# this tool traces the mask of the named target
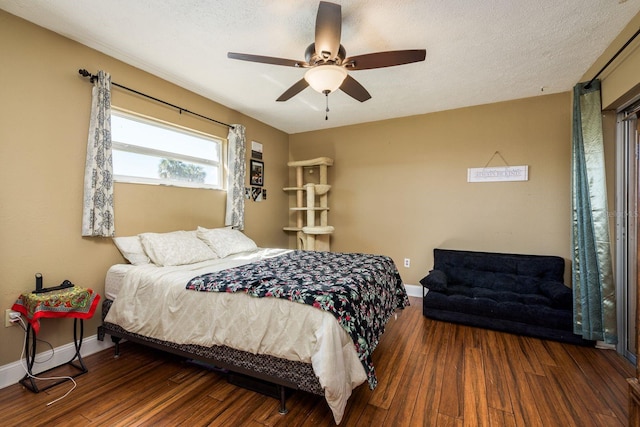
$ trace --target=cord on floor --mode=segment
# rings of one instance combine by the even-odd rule
[[[52,401],[47,403],[46,406],[49,406],[63,399],[69,395],[77,386],[76,382],[73,378],[69,376],[49,377],[39,377],[34,375],[30,373],[24,361],[25,357],[25,350],[27,343],[27,327],[22,318],[19,318],[20,325],[25,332],[24,345],[22,346],[22,350],[20,358],[21,364],[24,370],[26,375],[30,378],[38,380],[62,380],[69,379],[73,384],[72,388],[69,390],[62,396]],[[39,341],[47,343],[50,346],[52,353],[51,357],[41,362],[33,362],[36,363],[43,363],[50,360],[54,357],[54,350],[52,345],[46,341],[37,339]]]

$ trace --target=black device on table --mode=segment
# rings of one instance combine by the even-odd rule
[[[36,294],[49,292],[74,287],[74,284],[68,280],[64,280],[59,286],[47,288],[43,288],[43,278],[41,273],[35,273],[36,289],[32,292]]]

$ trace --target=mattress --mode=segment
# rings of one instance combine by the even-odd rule
[[[184,289],[186,283],[195,276],[238,266],[262,259],[281,255],[289,251],[280,249],[260,249],[255,251],[237,254],[221,259],[211,260],[185,266],[160,267],[150,264],[137,266],[119,265],[110,268],[105,283],[105,295],[114,302],[104,321],[120,326],[128,332],[178,344],[191,344],[205,346],[220,345],[257,354],[265,354],[285,359],[311,364],[325,392],[325,397],[337,424],[342,418],[346,404],[354,388],[363,383],[367,377],[350,336],[338,323],[331,313],[310,306],[276,298],[255,298],[242,293],[197,292]]]
[[[129,264],[117,264],[112,266],[111,266],[107,272],[105,280],[105,298],[111,300],[115,300],[119,291],[124,283],[124,278],[127,272],[136,266]]]

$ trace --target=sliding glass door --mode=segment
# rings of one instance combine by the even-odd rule
[[[639,208],[640,194],[640,165],[639,158],[640,142],[639,138],[637,112],[634,108],[627,108],[619,113],[617,122],[616,203],[615,221],[616,227],[616,274],[618,310],[619,341],[617,350],[635,364],[637,356],[637,336],[636,323],[637,301],[637,288],[640,281],[640,212]],[[634,105],[637,110],[639,105]]]

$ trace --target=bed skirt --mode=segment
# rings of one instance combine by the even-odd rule
[[[118,354],[117,342],[122,338],[154,348],[240,374],[245,375],[289,389],[300,390],[323,396],[325,394],[313,369],[311,364],[283,359],[268,355],[256,354],[234,349],[226,346],[215,346],[207,347],[196,345],[177,344],[152,338],[129,332],[115,324],[103,321],[113,301],[105,298],[102,305],[102,325],[98,327],[98,340],[104,340],[105,334],[110,334],[116,345],[116,354]],[[281,403],[281,412],[286,412],[284,405],[284,390],[280,393]]]

